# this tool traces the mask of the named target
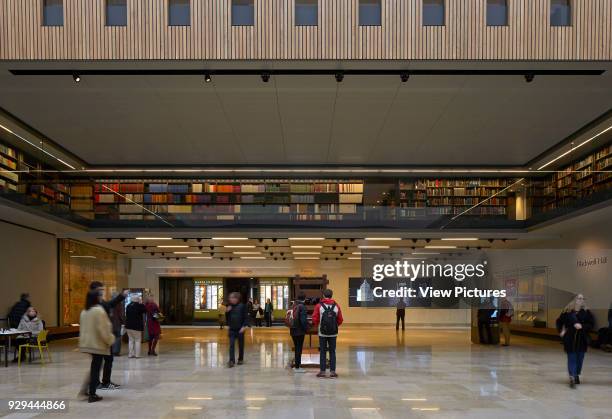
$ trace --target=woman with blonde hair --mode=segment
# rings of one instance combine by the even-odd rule
[[[594,326],[594,317],[586,305],[584,296],[578,293],[563,310],[556,322],[557,329],[563,341],[564,349],[567,354],[568,360],[569,384],[571,388],[575,388],[576,384],[580,384],[580,376],[585,355],[587,351],[589,342],[589,334]]]

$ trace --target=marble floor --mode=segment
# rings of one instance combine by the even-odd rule
[[[210,418],[387,418],[612,418],[612,354],[591,350],[586,358],[582,384],[573,391],[566,384],[565,356],[559,344],[551,341],[515,336],[511,347],[489,347],[470,344],[468,330],[410,329],[403,333],[384,327],[343,327],[338,342],[338,379],[316,379],[316,367],[303,374],[295,374],[286,367],[292,354],[287,329],[279,327],[271,329],[252,329],[247,332],[246,365],[227,369],[227,338],[225,332],[210,328],[166,328],[159,348],[160,356],[132,359],[122,356],[115,359],[113,381],[123,385],[120,390],[99,392],[105,399],[92,405],[78,400],[76,396],[89,364],[89,357],[76,351],[76,339],[52,342],[53,363],[45,365],[34,363],[0,369],[0,415],[7,417],[33,417],[37,414],[18,414],[7,412],[6,401],[15,398],[70,399],[68,413],[47,415],[52,417],[101,418],[197,417]]]

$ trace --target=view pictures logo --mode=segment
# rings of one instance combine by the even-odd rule
[[[374,281],[381,281],[386,278],[406,278],[414,281],[420,278],[451,278],[457,281],[474,278],[483,278],[486,274],[487,261],[477,264],[468,263],[464,264],[456,263],[458,264],[425,263],[424,261],[419,263],[410,263],[407,261],[396,261],[395,263],[387,264],[374,264],[372,270],[372,277]]]

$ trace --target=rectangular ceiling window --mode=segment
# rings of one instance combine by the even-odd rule
[[[507,0],[487,0],[487,26],[508,26],[508,15]]]
[[[423,0],[423,26],[444,26],[445,22],[445,7],[444,0]]]
[[[295,26],[318,26],[318,0],[295,0]]]
[[[254,10],[254,0],[232,0],[231,18],[232,22],[232,26],[253,26],[254,24],[255,13]]]
[[[190,0],[168,0],[168,22],[169,26],[190,26]]]
[[[43,26],[63,26],[63,0],[43,0]]]
[[[381,0],[359,0],[359,26],[381,26],[382,12]]]
[[[106,0],[106,26],[127,26],[127,0]]]
[[[571,26],[571,4],[570,0],[551,0],[550,19],[550,26]]]

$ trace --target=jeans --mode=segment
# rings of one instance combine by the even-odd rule
[[[116,336],[115,341],[111,347],[111,348],[113,355],[120,355],[121,351],[121,337],[120,332],[118,335],[114,335]]]
[[[330,356],[330,371],[335,373],[336,367],[336,344],[337,336],[329,337],[319,336],[320,348],[320,371],[324,372],[326,369],[326,355],[329,350]]]
[[[112,354],[108,354],[110,355],[104,355],[102,356],[104,361],[103,373],[102,378],[102,384],[105,385],[109,384],[111,381],[111,377],[113,361],[114,358]]]
[[[568,361],[568,371],[570,377],[578,377],[581,373],[583,362],[585,356],[585,352],[574,352],[572,353],[567,353]]]
[[[89,380],[88,393],[90,396],[96,394],[96,390],[99,384],[100,371],[104,357],[104,355],[92,354],[92,358],[91,363]]]
[[[128,356],[131,357],[140,357],[141,351],[142,331],[127,329],[127,332],[129,340],[129,344],[128,349],[129,347]]]
[[[295,359],[294,364],[295,368],[301,368],[301,359],[305,335],[301,335],[299,336],[292,336],[293,342],[294,342],[295,352]]]
[[[242,361],[244,357],[244,346],[245,344],[244,333],[240,333],[239,330],[235,330],[229,329],[229,335],[230,347],[229,352],[230,362],[235,362],[235,343],[238,339],[239,352],[239,356],[237,360]]]
[[[405,330],[405,310],[403,309],[398,309],[396,312],[396,330],[399,330],[399,325],[401,319],[402,329],[403,330]]]

